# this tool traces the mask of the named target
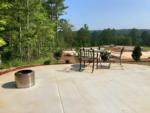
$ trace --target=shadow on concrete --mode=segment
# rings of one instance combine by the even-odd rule
[[[12,82],[8,82],[2,85],[2,88],[9,89],[16,89],[16,85],[14,81],[10,81]]]
[[[71,67],[67,67],[61,70],[56,70],[59,72],[64,72],[69,73],[75,71],[76,72],[81,72],[85,69],[82,69],[79,71],[80,65],[78,64],[72,64]]]
[[[74,64],[72,65],[71,66],[71,70],[74,71],[75,71],[81,72],[85,70],[84,66],[82,64],[82,69],[79,71],[80,67],[80,64]],[[109,66],[109,64],[104,64],[106,65],[98,65],[98,68],[95,64],[95,69],[93,70],[100,69],[110,69]],[[89,66],[92,70],[92,66],[86,65],[85,67]]]
[[[69,73],[74,72],[83,72],[85,70],[88,70],[92,68],[91,65],[86,65],[84,69],[83,63],[82,66],[81,70],[79,70],[80,68],[80,64],[73,64],[69,67],[67,67],[63,69],[59,70],[56,71],[61,72]],[[103,69],[112,70],[124,70],[123,66],[117,65],[112,65],[112,63],[109,67],[109,63],[103,63],[100,65],[98,65],[98,68],[95,64],[95,69],[93,70],[99,70]],[[86,69],[86,67],[90,67],[88,68]]]
[[[62,72],[69,73],[70,71],[70,69],[68,68],[63,68],[65,69],[57,70],[55,71]]]
[[[80,64],[75,64],[71,65],[70,71],[71,70],[72,71],[81,72],[85,69],[81,68],[83,69],[79,70],[80,68]],[[82,66],[83,68],[83,65]]]
[[[109,69],[114,70],[124,70],[124,67],[119,64],[117,65],[112,65],[114,64],[109,65],[109,63],[103,63],[100,65],[98,65],[98,68],[95,64],[95,70],[98,69],[104,69],[111,70]],[[72,66],[71,64],[71,69],[69,70],[76,71],[80,72],[84,71],[84,68],[81,69],[81,71],[79,71],[80,65],[81,64],[73,64]],[[82,67],[84,67],[83,65]],[[92,68],[92,67],[91,66],[91,68]]]
[[[102,65],[98,65],[98,68],[96,65],[96,69],[110,69],[109,64],[105,64],[105,66],[103,63]]]

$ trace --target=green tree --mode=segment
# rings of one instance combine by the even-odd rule
[[[58,40],[62,40],[58,42],[60,43],[58,45],[64,44],[62,46],[62,47],[66,47],[69,48],[70,47],[71,49],[75,40],[74,39],[73,30],[72,32],[73,25],[70,24],[67,20],[63,19],[61,19],[59,23],[60,29],[59,28],[59,33]]]
[[[141,49],[141,47],[139,46],[135,46],[135,47],[132,53],[132,58],[136,61],[140,61],[140,57],[142,56]]]
[[[77,45],[80,46],[90,46],[90,39],[91,35],[87,25],[85,23],[84,26],[78,31],[77,36]]]
[[[130,38],[131,36],[132,41],[132,45],[134,45],[138,44],[138,36],[139,38],[138,30],[136,29],[132,29],[129,34]]]
[[[60,23],[59,25],[60,21],[60,16],[64,14],[65,13],[65,9],[69,8],[68,7],[64,5],[64,0],[47,0],[45,3],[45,7],[47,10],[49,17],[51,20],[52,21],[55,23],[55,28],[54,26],[55,30],[55,39],[56,45],[57,47],[59,42],[58,37],[58,33],[60,26],[59,27]]]
[[[8,23],[9,17],[5,15],[5,11],[6,13],[8,9],[9,11],[9,9],[12,5],[8,2],[4,0],[1,0],[0,7],[0,66],[2,62],[1,60],[2,48],[2,47],[6,45],[6,43],[4,39],[2,31],[3,32],[4,31],[6,26]]]
[[[91,32],[91,45],[93,46],[97,46],[101,45],[101,42],[99,37],[100,33],[100,31],[93,31],[95,32]]]
[[[143,31],[141,35],[142,44],[145,46],[150,46],[150,35],[147,31]]]
[[[8,3],[6,0],[2,0],[0,6],[0,47],[4,46],[5,44],[6,46],[6,43],[4,39],[2,38],[4,38],[2,32],[3,31],[4,31],[6,26],[8,23],[9,17],[5,15],[5,11],[6,13],[8,9],[9,10],[10,7],[11,9],[12,4]]]
[[[104,29],[101,34],[100,36],[101,40],[100,40],[102,44],[114,44],[114,40],[116,36],[116,30],[114,29]]]
[[[36,58],[38,58],[46,54],[50,49],[51,42],[55,32],[54,32],[53,28],[54,26],[53,22],[51,22],[49,18],[46,10],[43,6],[43,0],[18,0],[14,0],[16,1],[12,2],[13,7],[5,14],[6,16],[9,15],[10,17],[9,25],[7,25],[7,29],[5,33],[6,35],[7,33],[7,39],[9,43],[9,46],[7,50],[9,50],[11,53],[12,58],[18,58],[21,60],[30,60]]]

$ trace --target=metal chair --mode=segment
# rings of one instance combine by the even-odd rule
[[[126,48],[122,47],[119,54],[114,54],[116,55],[111,54],[110,59],[115,59],[119,60],[121,66],[122,64],[122,55],[124,51],[124,49]],[[112,51],[112,53],[113,53],[113,52]]]
[[[94,49],[90,48],[91,49],[87,48],[89,49],[85,48],[81,48],[80,51],[79,57],[80,65],[79,71],[81,71],[82,67],[82,61],[83,63],[84,69],[86,67],[86,63],[90,63],[88,64],[92,63],[92,73],[94,71],[94,67],[95,57]]]

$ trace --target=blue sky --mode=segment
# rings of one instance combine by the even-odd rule
[[[65,0],[65,5],[69,6],[69,8],[65,11],[67,12],[65,16],[62,17],[65,18],[70,21],[70,23],[74,25],[74,29],[76,29],[76,30],[83,26],[85,24],[87,24],[91,30],[97,30],[106,28],[125,29],[131,28],[146,29],[150,29],[150,0]]]

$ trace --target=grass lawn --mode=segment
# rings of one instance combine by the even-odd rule
[[[9,61],[4,62],[1,66],[0,64],[0,69],[5,69],[13,67],[23,66],[36,65],[42,65],[55,64],[60,63],[58,61],[54,59],[50,59],[49,57],[43,57],[45,58],[40,58],[35,60],[23,62],[18,59],[16,59]]]
[[[146,51],[150,51],[150,47],[143,47],[143,50]]]

